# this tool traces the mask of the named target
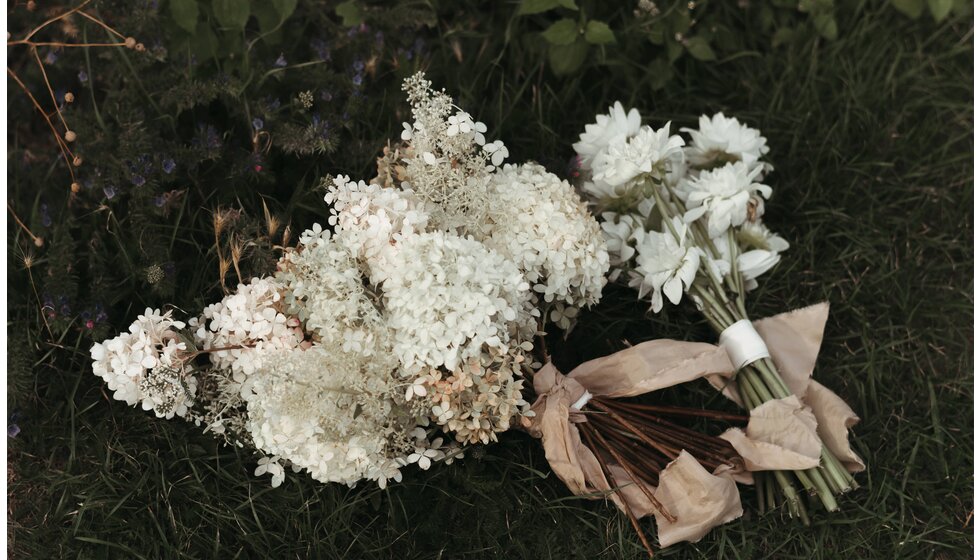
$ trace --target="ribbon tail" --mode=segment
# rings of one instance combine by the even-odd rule
[[[829,451],[837,457],[849,472],[860,472],[865,470],[865,463],[850,446],[848,438],[850,428],[860,420],[847,403],[832,391],[815,381],[811,380],[807,390],[805,401],[810,407],[818,422],[818,433]]]
[[[780,375],[794,394],[801,398],[805,395],[809,380],[814,370],[822,341],[825,326],[829,312],[829,302],[816,304],[753,322],[754,327],[766,344]]]

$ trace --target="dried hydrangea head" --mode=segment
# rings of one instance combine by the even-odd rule
[[[412,108],[413,124],[405,123],[402,139],[409,143],[411,149],[407,151],[404,159],[407,182],[420,199],[431,206],[430,213],[434,225],[440,229],[450,230],[463,227],[475,216],[482,216],[487,206],[486,194],[491,172],[502,163],[507,154],[506,147],[499,141],[487,143],[484,134],[487,129],[485,124],[473,120],[471,116],[454,105],[451,97],[443,91],[435,91],[421,72],[404,81],[404,88]]]
[[[298,346],[303,342],[304,336],[298,318],[288,316],[284,313],[285,305],[282,294],[285,289],[283,284],[271,278],[254,278],[247,284],[239,284],[236,292],[205,308],[201,317],[190,320],[191,327],[196,327],[195,340],[200,348],[208,351],[211,362],[219,369],[230,369],[238,383],[261,366],[264,357],[277,351]]]
[[[307,350],[297,348],[280,353],[277,360],[248,378],[245,387],[248,415],[248,429],[256,448],[261,452],[284,459],[296,468],[308,471],[313,478],[322,482],[339,482],[352,485],[363,479],[374,479],[383,485],[390,479],[401,480],[399,468],[408,462],[407,457],[419,447],[431,448],[424,431],[416,430],[417,420],[410,407],[401,398],[401,389],[396,378],[397,361],[384,347],[368,352],[346,352],[338,345],[315,345]]]
[[[318,225],[302,234],[299,248],[287,251],[280,261],[276,278],[284,287],[283,295],[286,315],[299,317],[305,331],[322,344],[342,346],[345,351],[369,352],[378,345],[386,344],[388,334],[384,319],[376,303],[377,295],[369,292],[361,268],[349,250],[327,231]]]
[[[389,259],[400,243],[408,237],[425,230],[429,217],[422,204],[411,190],[392,188],[352,181],[347,176],[337,176],[329,186],[324,200],[331,205],[329,223],[334,229],[337,240],[366,265],[372,284],[377,284],[384,280],[391,269]]]
[[[130,405],[141,403],[145,410],[154,410],[158,417],[169,418],[186,415],[189,407],[193,402],[193,393],[196,382],[183,366],[188,350],[187,344],[179,332],[186,324],[173,319],[171,310],[161,314],[160,310],[148,308],[130,326],[128,331],[101,343],[94,344],[90,351],[93,362],[93,372],[105,380],[115,399],[123,401]]]
[[[579,309],[594,304],[600,299],[609,266],[609,257],[600,227],[571,185],[537,164],[530,163],[521,165],[506,165],[494,173],[489,191],[490,203],[486,221],[469,229],[485,244],[516,263],[532,286],[535,297],[548,313],[549,318],[563,328],[569,328]]]
[[[532,304],[530,287],[515,264],[472,238],[464,238],[443,232],[429,232],[410,237],[403,242],[392,260],[388,278],[382,285],[385,315],[393,337],[393,348],[405,371],[413,371],[423,366],[438,367],[454,370],[460,363],[478,357],[491,347],[504,351],[534,336],[537,311]]]

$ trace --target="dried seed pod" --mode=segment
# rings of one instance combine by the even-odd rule
[[[77,138],[75,131],[67,130],[64,136],[65,141],[70,143],[75,141]]]
[[[71,102],[72,104],[75,99],[75,95],[71,92],[67,92],[64,96],[64,100],[65,102],[70,104]]]

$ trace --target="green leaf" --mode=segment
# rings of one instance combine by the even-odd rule
[[[773,35],[771,41],[772,47],[777,47],[791,42],[796,37],[796,32],[793,28],[787,27],[778,28]]]
[[[297,6],[298,0],[271,0],[270,2],[280,18],[280,22],[284,21],[293,14]]]
[[[364,16],[360,5],[354,0],[349,0],[337,5],[335,9],[336,14],[342,18],[342,22],[344,26],[352,27],[360,24],[364,22]]]
[[[578,7],[574,0],[558,0],[558,4],[562,7],[574,10],[578,10]]]
[[[197,28],[198,16],[198,6],[196,0],[170,0],[170,13],[177,25],[188,32],[194,34]]]
[[[932,16],[936,22],[940,22],[948,16],[953,7],[953,0],[928,0],[928,6]]]
[[[668,57],[668,61],[671,63],[675,62],[679,57],[683,54],[684,50],[683,46],[672,38],[666,44],[667,51]]]
[[[666,28],[662,21],[658,21],[651,24],[647,34],[647,38],[652,44],[659,45],[663,45],[666,38]]]
[[[589,43],[598,45],[603,44],[614,43],[616,40],[614,33],[606,23],[593,20],[587,23],[585,31],[585,40]]]
[[[650,86],[653,91],[657,91],[664,88],[673,76],[673,68],[664,58],[656,58],[648,66],[646,74],[649,80]]]
[[[239,30],[244,29],[250,15],[250,8],[247,0],[213,0],[212,5],[215,17],[220,25],[225,28]]]
[[[565,76],[573,73],[581,67],[587,56],[590,47],[583,39],[579,39],[568,45],[551,45],[549,48],[549,60],[552,71],[559,76]]]
[[[545,40],[552,45],[558,45],[560,46],[572,44],[578,37],[579,31],[575,21],[568,18],[564,18],[550,25],[542,34]]]
[[[218,40],[215,34],[209,25],[201,20],[198,24],[194,34],[190,42],[190,49],[199,62],[203,62],[213,57],[217,50],[218,44]]]
[[[910,18],[915,19],[921,15],[925,7],[924,0],[892,0],[892,5],[898,10]]]
[[[838,35],[838,29],[836,21],[831,13],[824,12],[816,15],[813,18],[814,25],[820,35],[829,40],[835,40]]]
[[[696,59],[702,61],[710,61],[716,58],[715,54],[707,40],[702,37],[692,37],[686,41],[685,46],[688,52]]]
[[[517,14],[520,15],[528,15],[540,13],[550,10],[557,7],[562,4],[560,0],[521,0]]]

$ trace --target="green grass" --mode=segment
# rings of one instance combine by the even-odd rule
[[[614,66],[560,81],[534,65],[504,56],[493,66],[488,54],[461,66],[437,46],[431,76],[508,143],[513,161],[535,158],[561,173],[577,131],[599,110],[619,98],[640,108],[647,119],[691,126],[699,113],[723,110],[761,129],[770,141],[774,192],[765,221],[792,243],[791,251],[751,297],[751,313],[760,317],[826,299],[832,310],[815,378],[842,395],[862,418],[852,438],[870,469],[857,477],[863,488],[845,497],[839,514],[814,513],[809,528],[774,512],[759,516],[751,489],[743,491],[747,515],[710,533],[701,543],[673,546],[660,554],[672,558],[964,558],[972,554],[973,464],[973,314],[972,21],[964,17],[941,24],[907,21],[887,6],[841,10],[839,41],[808,43],[689,68],[664,92],[632,88],[624,76],[636,70]],[[451,466],[405,472],[405,482],[383,491],[367,486],[349,489],[290,474],[278,490],[250,474],[256,465],[251,454],[220,447],[193,426],[156,420],[109,398],[88,367],[87,347],[66,337],[57,349],[40,342],[23,432],[9,443],[10,550],[22,558],[479,558],[642,558],[646,556],[627,520],[609,504],[574,498],[550,472],[537,442],[517,432]],[[621,342],[669,336],[706,340],[711,334],[688,308],[650,320],[629,290],[613,286],[567,342],[552,341],[564,368],[621,347]],[[326,162],[333,169],[366,175],[372,156],[360,160]],[[720,406],[718,399],[701,389],[677,395]],[[399,125],[394,116],[379,113],[375,122],[393,131]],[[464,51],[476,58],[480,37],[464,39]],[[215,271],[207,269],[207,281],[188,279],[189,285],[211,285]]]

